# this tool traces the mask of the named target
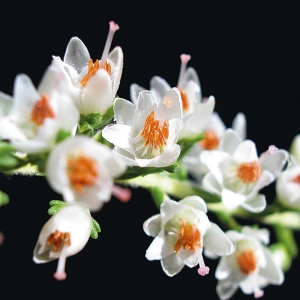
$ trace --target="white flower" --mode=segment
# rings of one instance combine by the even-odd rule
[[[37,90],[28,76],[23,74],[18,75],[15,80],[14,86],[13,97],[1,94],[1,96],[11,100],[11,107],[8,114],[0,120],[0,135],[2,139],[8,139],[15,148],[23,152],[32,153],[37,153],[49,150],[54,146],[57,132],[61,129],[75,133],[76,128],[79,117],[78,111],[70,98],[66,93],[65,86],[67,79],[62,71],[52,64],[46,71],[42,80]]]
[[[192,138],[200,134],[209,121],[215,105],[215,100],[212,96],[204,101],[202,101],[200,82],[196,71],[192,67],[186,68],[188,62],[192,57],[189,55],[183,54],[180,56],[181,60],[181,67],[177,87],[179,90],[181,97],[180,97],[183,115],[184,126],[181,132],[179,139],[188,138]],[[167,92],[171,90],[171,86],[162,78],[157,75],[150,80],[150,90],[157,104]],[[136,84],[132,84],[130,88],[131,99],[136,105],[139,92],[145,90],[144,88]]]
[[[240,205],[245,209],[254,212],[259,212],[265,209],[266,203],[265,196],[257,193],[259,190],[268,185],[276,179],[287,161],[288,155],[287,151],[283,150],[279,150],[274,146],[270,146],[268,151],[264,153],[258,158],[255,144],[251,141],[247,140],[240,142],[237,136],[234,132],[229,130],[227,134],[223,137],[221,150],[209,151],[203,151],[200,156],[201,161],[205,163],[210,172],[205,175],[202,184],[205,189],[221,196],[224,206],[228,209],[233,209]]]
[[[291,144],[290,151],[290,152],[300,165],[300,136],[299,134],[295,136]]]
[[[137,106],[126,100],[120,98],[116,99],[114,108],[117,124],[105,127],[103,131],[103,137],[116,146],[114,149],[115,153],[122,157],[126,164],[135,166],[146,167],[154,166],[159,167],[169,166],[176,161],[180,153],[180,147],[176,143],[182,127],[181,112],[178,89],[174,88],[167,93],[157,106],[149,91],[142,91],[139,95]]]
[[[161,205],[160,214],[154,216],[145,221],[143,227],[146,234],[156,238],[149,247],[146,253],[147,260],[161,260],[161,264],[164,272],[169,276],[173,276],[180,272],[185,264],[189,267],[194,267],[199,263],[198,273],[203,276],[209,273],[209,268],[205,266],[202,254],[204,246],[209,253],[221,256],[232,254],[235,248],[234,245],[217,225],[209,221],[206,214],[207,210],[205,202],[198,196],[189,196],[178,202],[171,200],[165,200]]]
[[[257,298],[261,297],[265,293],[260,289],[270,284],[281,285],[284,279],[284,274],[275,261],[269,249],[263,245],[269,244],[269,233],[267,229],[252,229],[248,227],[244,227],[241,233],[234,231],[229,231],[225,234],[236,244],[236,251],[231,255],[226,257],[222,257],[216,271],[216,277],[219,281],[217,285],[217,293],[221,300],[229,299],[236,291],[240,287],[245,294],[250,294],[254,293],[254,297]]]
[[[110,48],[114,33],[119,29],[118,25],[111,21],[108,35],[101,59],[100,61],[97,60],[93,62],[87,49],[83,42],[78,37],[73,37],[68,44],[63,62],[59,57],[54,57],[54,64],[58,64],[69,76],[69,83],[68,87],[74,98],[77,107],[82,115],[98,112],[103,114],[112,104],[119,86],[123,67],[123,53],[120,47],[115,48],[108,54]]]
[[[68,257],[74,255],[83,249],[89,238],[92,226],[90,213],[86,209],[79,205],[74,203],[75,204],[68,204],[62,208],[45,223],[39,235],[38,240],[33,253],[33,259],[35,263],[45,263],[53,260],[58,259],[57,271],[54,273],[54,277],[58,280],[62,280],[66,279],[65,266],[67,256]]]
[[[0,120],[5,116],[7,116],[10,112],[12,108],[13,104],[13,98],[8,95],[7,95],[0,91]]]
[[[96,211],[100,209],[104,203],[110,200],[113,186],[113,179],[122,174],[125,170],[125,165],[118,157],[114,157],[111,150],[107,147],[88,138],[83,136],[79,136],[69,139],[57,145],[50,154],[46,166],[46,175],[50,185],[57,192],[62,194],[65,202],[78,202],[86,206],[92,211]]]
[[[276,182],[276,192],[277,198],[280,202],[289,207],[300,209],[300,165],[294,158],[292,162],[289,166],[279,177]]]
[[[188,170],[194,178],[200,182],[202,181],[204,175],[209,171],[205,164],[202,163],[200,159],[200,153],[205,150],[209,151],[221,149],[221,141],[226,131],[226,128],[223,122],[219,116],[215,111],[211,117],[207,125],[204,129],[205,138],[199,142],[194,144],[193,148],[184,156],[183,161]],[[236,133],[238,137],[241,141],[245,139],[246,135],[246,119],[243,113],[238,113],[234,119],[232,124],[232,128]]]

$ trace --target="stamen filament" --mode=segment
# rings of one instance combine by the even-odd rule
[[[177,85],[178,89],[183,89],[183,81],[186,68],[188,62],[191,58],[191,56],[187,54],[181,54],[180,58],[181,60],[181,64],[179,76],[178,83]]]
[[[67,257],[65,253],[66,248],[64,244],[63,247],[63,248],[58,259],[58,262],[57,269],[53,276],[54,276],[55,279],[59,281],[64,280],[66,279],[67,275],[65,271],[66,257]]]
[[[110,21],[109,24],[110,27],[109,30],[107,38],[104,49],[102,55],[100,64],[99,68],[104,68],[108,55],[111,45],[114,35],[117,30],[119,30],[119,26],[114,21]]]

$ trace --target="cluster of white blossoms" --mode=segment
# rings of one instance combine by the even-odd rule
[[[292,241],[293,230],[300,228],[300,137],[296,138],[293,144],[291,160],[286,171],[282,172],[290,156],[287,151],[278,149],[273,145],[258,157],[255,142],[246,139],[246,117],[239,112],[228,130],[215,110],[215,97],[203,98],[199,79],[196,71],[187,65],[192,56],[181,54],[181,66],[177,84],[174,88],[159,76],[152,77],[149,90],[132,83],[130,90],[131,101],[116,96],[123,69],[123,52],[119,46],[110,51],[113,35],[120,27],[111,20],[107,40],[100,60],[93,60],[83,42],[74,36],[68,44],[63,60],[59,57],[54,57],[37,90],[27,75],[21,74],[16,76],[12,97],[0,92],[0,171],[4,173],[30,175],[44,175],[52,189],[61,194],[63,201],[53,200],[49,212],[52,216],[41,230],[34,252],[33,260],[37,263],[44,263],[58,258],[58,266],[54,276],[58,281],[66,278],[65,266],[66,258],[79,252],[86,244],[90,236],[96,239],[101,226],[91,217],[91,212],[97,212],[113,195],[125,202],[131,198],[130,190],[119,185],[140,186],[149,189],[160,212],[145,221],[143,227],[146,234],[154,238],[146,253],[147,260],[160,260],[164,272],[169,276],[177,275],[185,265],[191,268],[199,264],[198,273],[202,276],[209,274],[210,269],[204,262],[204,254],[209,259],[222,257],[214,275],[218,278],[217,293],[221,299],[229,299],[239,287],[246,294],[253,294],[257,298],[263,295],[262,288],[269,284],[281,284],[284,278],[283,269],[287,270],[294,255],[284,237],[288,235]],[[276,180],[277,200],[269,206],[260,190]],[[258,229],[257,224],[276,225],[278,235],[272,251],[267,246],[270,237],[267,229]],[[207,211],[214,212],[220,221],[220,226],[208,220]],[[235,217],[247,219],[254,227],[241,227]],[[6,194],[0,191],[0,207],[8,199]],[[297,221],[293,224],[287,220],[292,216]],[[221,227],[231,230],[224,233]]]

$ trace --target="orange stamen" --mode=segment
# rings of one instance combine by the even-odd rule
[[[300,185],[300,175],[297,175],[296,177],[291,180],[291,181]]]
[[[207,130],[205,133],[205,137],[204,139],[200,141],[201,146],[206,150],[213,150],[218,148],[219,144],[219,139],[216,134],[213,130]]]
[[[201,244],[200,240],[201,236],[199,230],[192,224],[190,224],[183,222],[180,229],[179,237],[174,247],[174,252],[177,253],[180,249],[182,247],[187,250],[190,250],[195,251],[195,248],[200,247],[201,249]]]
[[[61,232],[57,230],[55,230],[55,232],[49,235],[46,242],[48,246],[52,246],[53,253],[54,252],[58,252],[62,245],[62,244],[65,246],[70,246],[71,244],[70,233],[68,232]]]
[[[145,140],[145,145],[147,146],[151,145],[156,149],[165,145],[166,145],[166,140],[168,139],[169,135],[169,125],[168,121],[164,121],[163,125],[160,129],[159,125],[159,121],[154,118],[154,111],[152,111],[146,119],[144,125],[144,127],[141,134],[144,138]]]
[[[42,94],[40,100],[36,102],[31,114],[31,121],[38,125],[39,126],[43,125],[44,122],[46,118],[53,118],[56,116],[55,115],[52,108],[49,103],[49,99],[48,95],[44,94]]]
[[[183,89],[179,89],[182,101],[182,107],[184,112],[188,111],[189,109],[189,103],[188,98],[186,93]]]
[[[257,259],[253,250],[246,250],[248,251],[243,251],[242,253],[238,255],[237,260],[239,266],[241,271],[246,275],[248,275],[253,272],[256,268],[257,263]]]
[[[93,186],[98,176],[97,164],[95,160],[88,157],[86,157],[81,155],[77,157],[69,157],[67,160],[67,174],[71,184],[77,192],[82,194],[84,191],[84,187],[87,186]]]
[[[257,181],[260,176],[262,172],[262,169],[260,165],[255,161],[254,162],[244,163],[239,166],[237,171],[237,175],[243,182],[244,183],[253,183]]]
[[[99,70],[100,64],[101,61],[97,60],[96,60],[94,64],[92,59],[90,59],[88,65],[88,72],[80,81],[80,83],[82,87],[86,86],[86,85],[92,76]],[[104,68],[107,72],[110,76],[112,71],[111,69],[111,66],[107,61],[104,66]]]

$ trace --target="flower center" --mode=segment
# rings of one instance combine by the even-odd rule
[[[31,114],[31,121],[35,123],[35,124],[39,126],[43,125],[44,122],[46,118],[53,118],[56,116],[55,115],[52,108],[49,103],[49,99],[48,95],[44,94],[42,94],[40,100],[36,102]]]
[[[169,137],[169,123],[168,121],[164,121],[160,127],[159,120],[154,119],[154,111],[152,111],[148,116],[145,121],[143,129],[140,135],[140,136],[144,138],[144,143],[145,149],[142,155],[142,156],[146,154],[149,146],[152,146],[152,156],[156,156],[160,154],[160,148],[166,145],[168,137]],[[137,140],[138,141],[139,137]]]
[[[204,139],[200,141],[201,146],[206,150],[213,150],[218,148],[219,144],[219,139],[215,132],[212,130],[207,130],[205,133],[205,137]]]
[[[246,250],[237,256],[237,261],[241,271],[246,275],[248,275],[254,271],[255,271],[257,264],[257,259],[253,250]]]
[[[196,248],[201,248],[201,244],[200,240],[201,236],[199,231],[194,224],[190,224],[185,222],[183,223],[182,223],[180,228],[179,235],[178,239],[174,247],[174,252],[177,253],[180,249],[182,247],[187,250],[191,250],[195,252]]]
[[[188,98],[186,93],[183,89],[179,89],[182,101],[182,108],[184,112],[187,112],[189,109],[189,103]]]
[[[61,232],[57,230],[55,230],[55,232],[49,235],[46,242],[48,246],[52,246],[52,251],[54,252],[58,252],[61,248],[63,246],[70,246],[71,244],[70,233],[68,232]]]
[[[69,157],[67,160],[67,174],[71,184],[78,193],[83,194],[85,186],[93,186],[98,176],[97,164],[95,160],[81,155],[76,157]]]
[[[300,185],[300,174],[298,175],[291,180],[291,181]]]
[[[253,183],[257,181],[260,176],[262,172],[262,169],[260,165],[255,161],[254,162],[242,163],[238,168],[237,173],[237,177],[244,183]]]
[[[100,67],[100,63],[102,63],[98,61],[100,60],[96,60],[94,64],[92,59],[90,59],[88,65],[88,72],[80,81],[81,86],[84,87],[85,87],[88,82],[93,75],[98,71]],[[111,65],[107,62],[105,62],[104,68],[107,72],[110,76],[112,71],[111,69]]]

